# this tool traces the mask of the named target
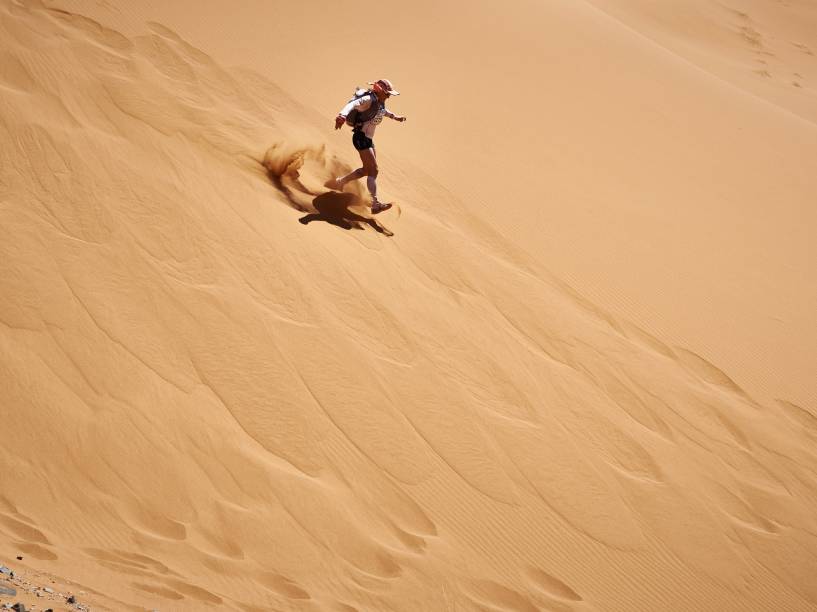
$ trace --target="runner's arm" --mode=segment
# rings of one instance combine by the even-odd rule
[[[364,111],[368,109],[371,104],[371,99],[367,96],[365,97],[353,100],[346,104],[341,110],[335,119],[335,129],[339,129],[344,125],[346,118],[350,112],[356,108],[360,111]]]
[[[406,120],[406,117],[404,116],[395,115],[395,114],[387,110],[384,115],[388,117],[391,119],[395,120],[399,122],[402,122]]]

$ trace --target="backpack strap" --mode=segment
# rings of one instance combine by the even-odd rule
[[[355,118],[354,124],[355,128],[360,126],[374,118],[381,109],[382,105],[374,92],[371,91],[366,94],[372,98],[370,106],[366,111],[358,112]]]

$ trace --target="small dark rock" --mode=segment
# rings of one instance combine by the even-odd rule
[[[16,559],[22,561],[23,559],[23,557],[21,556],[17,556]],[[21,603],[20,605],[22,605]]]
[[[18,602],[12,606],[12,610],[14,610],[14,612],[27,612],[26,608],[24,604]]]
[[[67,603],[72,604],[78,603],[77,602],[76,597],[72,595],[67,598]]]

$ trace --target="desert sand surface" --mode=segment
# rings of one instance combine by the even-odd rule
[[[19,601],[36,610],[449,611],[525,612],[817,610],[817,211],[817,4],[804,1],[685,2],[525,0],[401,4],[387,0],[361,17],[334,2],[44,1],[0,0],[0,564],[16,574],[0,574],[1,604]],[[380,193],[397,205],[377,217],[368,213],[364,184],[329,193],[322,183],[357,166],[348,128],[334,132],[332,119],[357,85],[385,76],[404,93],[388,104],[409,121],[381,125],[377,134]]]

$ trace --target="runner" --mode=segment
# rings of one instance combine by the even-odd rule
[[[353,127],[353,145],[360,155],[362,166],[345,176],[332,179],[325,185],[330,188],[342,191],[346,183],[366,176],[368,189],[372,197],[371,212],[376,214],[390,208],[392,204],[380,202],[377,197],[376,178],[378,174],[378,167],[373,139],[375,129],[385,116],[400,122],[406,121],[406,117],[393,114],[386,109],[385,102],[389,97],[399,95],[388,79],[382,79],[368,84],[372,87],[367,90],[358,90],[354,97],[339,113],[335,120],[335,129],[340,129],[346,122]]]

